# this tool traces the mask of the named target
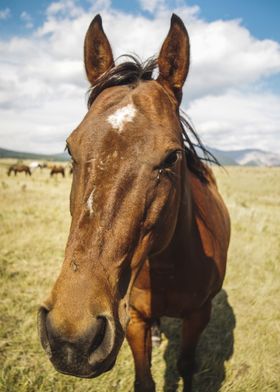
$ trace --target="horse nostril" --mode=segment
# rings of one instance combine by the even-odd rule
[[[48,337],[46,321],[49,310],[42,306],[38,309],[37,322],[38,331],[40,339],[42,346],[45,350],[48,356],[51,358],[52,354],[50,345]]]
[[[96,319],[95,328],[94,326],[95,332],[89,351],[90,353],[95,351],[101,344],[103,340],[105,335],[106,327],[107,321],[106,323],[106,318],[102,316],[101,316]]]

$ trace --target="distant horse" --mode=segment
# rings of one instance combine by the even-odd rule
[[[13,171],[15,176],[18,174],[16,173],[19,173],[23,172],[27,175],[31,176],[31,174],[32,174],[30,169],[29,166],[22,164],[15,164],[10,166],[7,172],[7,175],[10,176]]]
[[[47,164],[45,163],[41,163],[34,161],[35,162],[31,162],[29,165],[29,167],[32,172],[36,170],[38,168],[42,169],[41,170],[45,168],[47,168]]]
[[[63,176],[61,177],[65,177],[65,170],[63,166],[54,166],[51,168],[50,175],[51,177],[55,175],[60,174]]]
[[[133,57],[118,66],[114,64],[111,47],[102,27],[101,17],[97,15],[93,20],[86,35],[84,49],[86,74],[92,86],[88,102],[89,112],[66,142],[73,159],[74,169],[70,203],[72,221],[63,266],[51,294],[40,309],[38,319],[41,342],[56,369],[62,373],[88,378],[95,377],[111,369],[114,365],[125,334],[132,349],[135,365],[135,391],[144,392],[156,391],[151,372],[151,325],[162,316],[178,317],[183,319],[181,347],[178,360],[178,370],[184,381],[184,392],[190,391],[195,365],[195,350],[200,335],[209,321],[212,299],[221,288],[224,277],[230,233],[229,215],[220,195],[212,171],[199,157],[190,135],[195,139],[210,160],[214,160],[203,146],[195,132],[179,113],[183,85],[189,69],[189,38],[183,22],[176,15],[172,16],[170,29],[161,49],[158,60],[158,76],[156,80],[152,77],[157,62],[151,60],[143,64]]]
[[[34,161],[32,162],[28,165],[32,173],[33,172],[38,168],[39,168],[39,162]]]

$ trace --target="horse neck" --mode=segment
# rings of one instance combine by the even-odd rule
[[[192,242],[196,240],[195,235],[196,232],[194,215],[192,203],[191,191],[188,170],[184,168],[182,175],[180,204],[179,207],[177,221],[173,236],[168,246],[160,253],[150,258],[151,266],[154,270],[169,268],[176,268],[177,263],[187,259],[192,256],[191,255]]]
[[[172,242],[177,244],[174,246],[181,248],[188,248],[188,238],[191,242],[192,239],[195,223],[193,207],[191,188],[190,176],[189,171],[186,166],[182,172],[181,181],[181,192],[180,203],[176,227],[173,238]]]

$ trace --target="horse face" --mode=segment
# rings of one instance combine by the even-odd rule
[[[39,311],[39,327],[42,343],[55,367],[61,372],[82,377],[95,377],[108,370],[113,366],[124,337],[126,326],[129,320],[129,296],[131,288],[144,260],[150,255],[161,251],[169,244],[175,229],[181,194],[181,171],[185,165],[180,124],[178,117],[178,100],[164,81],[143,81],[133,86],[117,86],[105,89],[98,95],[80,126],[71,134],[67,141],[73,160],[73,180],[70,201],[72,220],[63,266],[49,298]],[[104,44],[102,61],[98,72],[104,72],[103,66],[107,59],[110,65],[110,49],[98,18],[90,27]],[[96,77],[97,61],[93,71],[87,64],[88,53],[86,49],[86,67],[89,80]],[[86,46],[89,39],[89,31],[86,37]]]

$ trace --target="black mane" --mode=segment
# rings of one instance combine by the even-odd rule
[[[88,108],[90,108],[97,96],[104,90],[110,87],[125,85],[136,85],[143,80],[154,80],[153,73],[157,68],[157,61],[155,58],[151,58],[144,62],[141,62],[137,57],[130,55],[120,56],[123,57],[127,57],[129,60],[112,67],[109,71],[102,75],[90,89],[89,92],[88,103]],[[220,165],[217,159],[208,150],[201,141],[197,133],[186,118],[186,115],[181,109],[180,114],[180,120],[185,149],[187,165],[191,172],[195,174],[202,182],[208,182],[207,170],[203,161]],[[201,151],[202,155],[198,153],[197,151]]]

